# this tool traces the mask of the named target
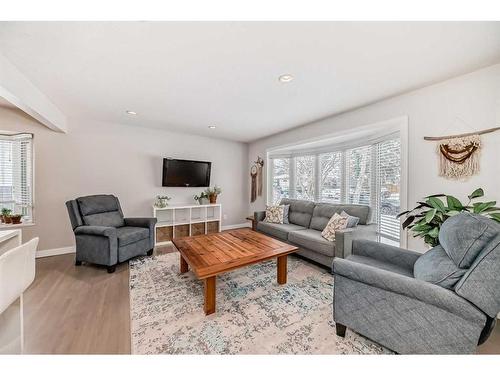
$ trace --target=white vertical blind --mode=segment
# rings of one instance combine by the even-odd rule
[[[374,220],[378,226],[379,235],[398,241],[400,237],[400,223],[396,216],[400,210],[400,184],[401,168],[400,163],[401,153],[399,134],[395,134],[363,146],[346,148],[329,151],[323,148],[317,152],[308,150],[305,154],[284,156],[272,158],[272,201],[277,204],[283,196],[322,202],[361,204],[372,206]]]
[[[18,213],[25,216],[24,221],[31,220],[33,202],[32,165],[33,147],[31,134],[16,134],[14,135],[0,135],[0,209],[4,208],[11,209],[14,213]]]

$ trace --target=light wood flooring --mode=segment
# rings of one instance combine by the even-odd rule
[[[74,255],[63,255],[37,259],[37,272],[35,281],[25,294],[25,353],[35,354],[130,354],[130,318],[128,282],[129,278],[128,263],[119,265],[114,274],[108,274],[105,268],[87,265],[74,267]],[[499,323],[488,341],[478,349],[478,353],[500,354],[500,324]],[[176,251],[172,246],[155,249],[155,253],[166,253]]]

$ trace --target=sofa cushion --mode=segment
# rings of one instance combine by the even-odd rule
[[[384,261],[370,257],[366,256],[356,255],[351,255],[346,258],[347,260],[375,267],[375,268],[382,269],[388,271],[397,273],[409,277],[413,277],[413,272],[412,268],[408,268],[389,262]]]
[[[315,203],[310,201],[302,200],[298,200],[286,198],[283,198],[280,203],[282,205],[290,205],[289,212],[289,220],[290,224],[294,224],[299,225],[305,227],[309,227],[309,226],[314,209]]]
[[[444,250],[453,261],[458,268],[469,268],[482,250],[500,231],[500,225],[491,219],[480,215],[463,212],[446,220],[441,227],[439,235],[439,241]]]
[[[113,211],[111,212],[107,212],[91,215],[83,216],[83,221],[85,225],[98,226],[113,227],[117,228],[124,225],[124,220],[121,214],[117,211]]]
[[[121,227],[116,229],[118,244],[119,247],[123,246],[145,239],[149,238],[149,228],[134,227],[130,227],[124,226],[126,227]]]
[[[335,241],[331,242],[322,237],[321,232],[316,230],[310,229],[306,229],[304,230],[296,231],[289,233],[288,241],[298,246],[323,254],[323,255],[333,257],[335,253]]]
[[[359,222],[359,217],[352,216],[347,213],[343,210],[340,215],[340,216],[348,218],[347,219],[347,228],[353,228],[357,226]]]
[[[331,242],[335,240],[335,232],[339,230],[345,229],[347,226],[347,218],[343,217],[338,214],[334,214],[330,220],[329,221],[325,228],[321,233],[322,237],[326,239]]]
[[[418,258],[414,265],[414,277],[417,279],[429,282],[451,290],[467,271],[467,269],[458,268],[440,244],[427,252]]]
[[[284,206],[280,205],[273,205],[271,206],[266,206],[266,212],[264,222],[269,223],[283,224],[284,222]]]
[[[95,195],[91,196],[81,197],[76,199],[83,221],[84,225],[119,227],[124,225],[123,215],[117,198],[112,195]]]
[[[298,231],[305,230],[306,228],[298,225],[292,224],[281,224],[269,223],[261,221],[257,223],[257,230],[264,233],[280,239],[286,241],[288,240],[288,236],[290,232],[294,231]]]
[[[369,206],[361,205],[355,205],[322,203],[318,203],[315,207],[313,213],[310,226],[311,229],[315,229],[321,231],[325,228],[327,224],[330,219],[335,213],[339,214],[343,211],[352,216],[359,218],[359,224],[365,225],[369,222],[370,218],[370,213],[371,211]]]

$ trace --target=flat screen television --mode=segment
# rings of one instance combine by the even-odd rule
[[[163,158],[163,169],[162,186],[167,187],[206,187],[210,186],[211,162],[202,161],[184,160],[168,158]]]

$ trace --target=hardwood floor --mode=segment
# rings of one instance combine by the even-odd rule
[[[129,275],[127,263],[119,265],[114,274],[108,274],[105,268],[86,265],[74,267],[74,254],[37,259],[37,278],[24,296],[25,306],[25,352],[31,354],[130,354],[130,318],[128,281]],[[500,324],[498,324],[489,340],[479,348],[478,352],[486,354],[500,354]],[[166,253],[176,251],[172,246],[166,246],[155,250],[156,253]]]

